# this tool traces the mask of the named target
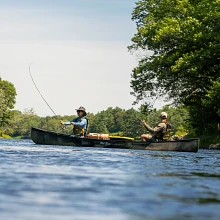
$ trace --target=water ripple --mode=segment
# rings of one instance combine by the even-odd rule
[[[158,152],[131,150],[87,148],[47,146],[34,145],[30,140],[0,140],[0,219],[7,220],[30,220],[46,220],[50,218],[54,220],[65,219],[108,219],[131,220],[135,219],[176,220],[186,220],[202,219],[216,220],[220,218],[219,208],[220,198],[219,186],[220,180],[220,151],[213,151],[201,150],[197,153],[165,152]]]

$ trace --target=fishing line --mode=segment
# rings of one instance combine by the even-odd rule
[[[32,81],[36,88],[38,92],[44,101],[53,113],[56,117],[57,115],[56,114],[48,103],[43,96],[37,86],[32,76],[31,72],[30,68],[31,70],[31,65],[33,64],[32,62],[29,66],[29,70],[30,76],[32,80]]]

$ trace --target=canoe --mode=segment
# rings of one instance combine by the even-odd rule
[[[154,142],[149,142],[143,143],[145,142],[132,141],[132,139],[121,138],[110,138],[110,140],[105,140],[85,138],[74,137],[73,135],[64,134],[46,130],[41,129],[32,127],[31,130],[31,137],[34,143],[42,145],[55,145],[66,146],[89,147],[110,148],[129,149],[140,150],[163,151],[167,151],[190,152],[197,152],[199,148],[199,140],[198,138],[176,141]]]

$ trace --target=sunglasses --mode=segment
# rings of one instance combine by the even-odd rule
[[[81,110],[77,110],[77,112],[84,112]]]

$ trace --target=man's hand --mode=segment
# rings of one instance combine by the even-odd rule
[[[65,126],[64,125],[66,124],[62,121],[60,121],[61,125]]]
[[[142,123],[145,127],[147,124],[145,120],[142,120]]]

